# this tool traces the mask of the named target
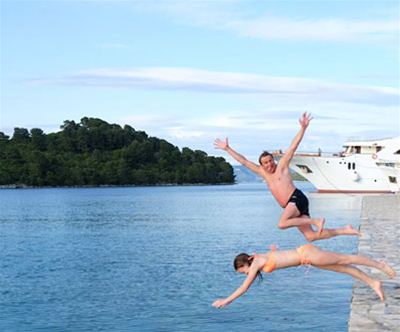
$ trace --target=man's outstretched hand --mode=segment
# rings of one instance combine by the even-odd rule
[[[221,141],[221,140],[217,138],[214,142],[214,147],[220,149],[225,150],[229,147],[228,138],[225,138],[225,141]]]
[[[302,128],[305,129],[307,128],[310,122],[313,118],[312,118],[310,113],[304,112],[302,116],[299,120],[299,122]]]

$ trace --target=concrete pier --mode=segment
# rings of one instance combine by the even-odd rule
[[[363,198],[362,205],[360,228],[363,235],[359,240],[358,253],[364,255],[369,256],[376,260],[385,260],[396,270],[397,275],[394,279],[390,279],[384,274],[371,268],[360,268],[365,272],[377,279],[383,280],[383,289],[385,293],[386,301],[382,303],[374,291],[364,284],[357,280],[353,287],[353,293],[349,323],[349,332],[369,332],[400,331],[400,195],[387,195],[367,196]]]

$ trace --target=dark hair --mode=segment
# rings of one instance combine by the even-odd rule
[[[265,151],[260,154],[262,155],[260,155],[258,160],[260,165],[261,165],[261,160],[263,157],[270,156],[273,158],[273,155],[267,151]]]
[[[253,263],[254,257],[255,256],[249,256],[249,255],[245,253],[241,253],[235,257],[233,265],[234,265],[235,272],[236,271],[240,268],[247,265],[249,266]],[[263,278],[259,270],[257,273],[259,280],[260,281],[262,281]]]
[[[244,266],[249,265],[249,267],[252,263],[254,258],[245,253],[240,253],[242,254],[237,255],[234,260],[234,268],[236,271],[240,268]]]

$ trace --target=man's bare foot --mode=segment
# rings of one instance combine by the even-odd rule
[[[361,232],[357,231],[359,230],[354,229],[352,225],[349,224],[344,227],[344,229],[347,235],[356,235],[361,236]]]
[[[325,219],[323,218],[319,219],[315,219],[317,220],[315,224],[315,225],[317,228],[317,233],[318,237],[320,237],[323,230],[324,225],[325,223]]]
[[[394,278],[396,275],[396,271],[391,267],[384,261],[380,261],[381,265],[382,265],[381,270],[385,273],[391,278]]]
[[[382,282],[377,280],[374,280],[372,285],[371,286],[371,287],[377,294],[382,302],[384,302],[385,298],[384,293],[382,287]]]

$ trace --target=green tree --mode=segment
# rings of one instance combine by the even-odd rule
[[[9,137],[10,136],[6,135],[2,132],[0,132],[0,141],[8,141]]]
[[[28,130],[24,128],[20,128],[16,127],[15,129],[14,127],[14,131],[12,139],[14,143],[25,143],[29,142],[30,137],[29,132]]]
[[[44,151],[46,148],[46,136],[42,130],[38,128],[34,128],[30,130],[31,140],[31,144],[33,149],[38,149],[36,150]]]
[[[225,182],[232,183],[234,179],[232,167],[222,158],[209,157],[205,152],[198,150],[194,151],[187,147],[182,150],[165,140],[154,137],[149,137],[144,131],[138,131],[127,125],[123,127],[116,124],[109,124],[101,119],[85,117],[78,124],[72,120],[67,120],[60,126],[61,132],[45,134],[41,128],[34,128],[29,131],[24,128],[15,128],[11,139],[5,134],[0,132],[0,184],[25,184],[37,186],[45,186],[106,185],[127,185],[131,184],[144,185],[175,183],[218,183]]]

